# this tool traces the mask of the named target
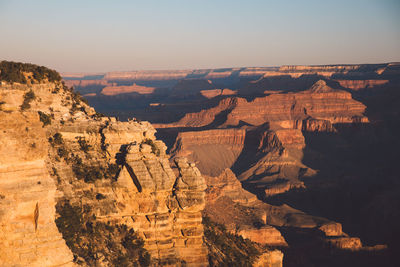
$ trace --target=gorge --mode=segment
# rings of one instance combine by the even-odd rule
[[[196,70],[115,72],[99,74],[61,74],[43,67],[2,61],[0,76],[0,266],[227,266],[396,266],[399,235],[397,224],[400,218],[400,185],[398,180],[397,155],[399,144],[400,63],[351,65],[293,66]]]

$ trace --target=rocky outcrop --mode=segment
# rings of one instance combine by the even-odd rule
[[[262,254],[254,264],[253,262],[253,266],[256,267],[282,267],[283,265],[283,254],[281,251],[277,250],[271,250],[273,251],[268,251]]]
[[[352,99],[351,94],[345,91],[331,88],[321,79],[308,89],[304,91],[288,93],[279,93],[257,98],[252,101],[237,97],[224,99],[220,101],[218,106],[195,113],[186,114],[180,121],[171,124],[157,125],[155,127],[165,127],[176,128],[178,132],[176,140],[171,152],[173,156],[185,155],[197,163],[202,173],[213,176],[217,176],[226,168],[232,168],[246,187],[253,190],[262,196],[267,197],[286,192],[295,188],[305,188],[301,178],[313,175],[317,173],[302,163],[305,140],[302,132],[336,132],[335,124],[352,123],[368,123],[368,118],[363,115],[366,107],[361,103]],[[178,127],[185,127],[193,131],[182,132]],[[201,130],[194,131],[192,129],[201,127]]]
[[[271,226],[266,225],[259,228],[242,228],[236,233],[239,235],[243,237],[243,238],[247,238],[251,240],[260,244],[266,244],[270,246],[287,246],[287,244],[285,240],[279,231],[275,228]]]
[[[98,118],[94,110],[81,101],[80,97],[62,86],[62,82],[30,85],[3,85],[0,89],[0,100],[5,102],[2,107],[0,142],[0,251],[0,265],[17,265],[46,266],[73,265],[74,258],[79,262],[86,260],[71,242],[71,233],[66,232],[69,228],[61,228],[69,218],[60,213],[63,203],[83,209],[88,220],[81,227],[103,223],[111,227],[122,225],[134,230],[144,241],[144,246],[151,255],[151,265],[208,266],[207,251],[203,241],[202,211],[204,207],[205,182],[197,168],[180,157],[176,159],[177,176],[170,166],[165,145],[154,137],[155,129],[148,122],[119,122],[112,118]],[[102,265],[110,264],[106,256],[97,253],[94,263]]]
[[[224,122],[219,120],[218,119],[217,115],[231,110],[235,108],[239,101],[246,101],[241,98],[226,98],[219,102],[218,106],[208,109],[203,110],[197,113],[189,113],[184,116],[180,121],[174,123],[166,124],[154,124],[154,128],[160,128],[183,127],[201,127],[206,126],[214,122],[218,125],[219,124]]]
[[[362,249],[362,244],[359,238],[355,237],[335,237],[337,238],[333,238],[327,239],[327,243],[333,247],[341,249],[350,250],[358,250]]]
[[[372,88],[378,86],[384,85],[388,83],[390,81],[386,80],[336,80],[342,87],[357,91],[360,90],[368,88]]]
[[[58,194],[56,190],[56,183],[51,177],[46,166],[48,148],[45,133],[37,113],[26,112],[22,113],[13,112],[8,114],[0,111],[0,126],[1,130],[0,135],[0,266],[73,266],[73,255],[67,246],[54,221],[56,215],[55,210],[56,198]],[[0,87],[1,100],[6,92]]]
[[[265,223],[266,214],[262,209],[258,210],[253,208],[255,204],[260,203],[256,196],[243,189],[240,183],[230,169],[225,169],[223,173],[217,177],[212,177],[206,176],[207,185],[206,196],[206,207],[204,211],[205,216],[218,223],[224,224],[229,231],[261,244],[266,244],[270,246],[286,246],[287,244],[285,240],[277,229]]]
[[[214,202],[220,197],[224,196],[229,198],[236,203],[244,204],[249,205],[257,200],[256,196],[247,191],[242,188],[241,184],[233,172],[229,169],[225,169],[218,177],[205,176],[207,186],[206,195],[206,201],[207,205],[211,205]]]
[[[242,123],[258,126],[267,122],[278,127],[302,129],[303,121],[306,121],[305,126],[306,130],[309,123],[306,122],[311,119],[327,121],[332,124],[339,123],[368,122],[368,120],[363,114],[366,107],[361,103],[352,99],[351,94],[345,91],[334,89],[326,85],[325,81],[321,80],[316,83],[308,90],[294,93],[279,93],[257,98],[249,102],[242,98],[228,98],[221,100],[216,107],[196,113],[191,113],[187,114],[178,122],[167,125],[156,125],[157,128],[170,127],[201,127],[206,126],[213,122],[221,126],[236,126]],[[326,125],[326,130],[331,130],[330,126]],[[223,113],[226,115],[219,118]]]
[[[339,249],[348,249],[352,250],[369,249],[374,249],[367,247],[363,247],[359,238],[355,237],[350,237],[342,231],[342,225],[336,222],[330,221],[324,218],[310,215],[286,205],[274,206],[258,200],[254,195],[243,189],[240,183],[232,172],[228,168],[218,177],[212,177],[206,176],[207,185],[206,196],[206,206],[203,213],[213,221],[225,225],[228,231],[249,239],[254,242],[265,245],[279,247],[287,247],[288,245],[285,239],[282,235],[274,226],[294,229],[303,229],[314,230],[313,234],[330,246]],[[282,253],[278,251],[274,253]],[[260,261],[263,257],[259,257]]]
[[[234,167],[239,174],[239,178],[245,185],[253,188],[266,196],[270,196],[286,192],[294,188],[303,188],[304,184],[298,178],[314,175],[315,171],[302,164],[303,149],[305,146],[304,138],[300,130],[292,129],[268,130],[268,126],[261,126],[256,128],[230,129],[217,129],[201,131],[179,132],[174,145],[171,150],[172,157],[184,156],[197,163],[201,172],[207,175],[216,177],[224,173],[224,169]]]
[[[349,123],[353,122],[355,117],[361,117],[364,122],[369,121],[362,115],[366,107],[361,103],[353,100],[350,93],[328,87],[324,81],[321,80],[316,83],[308,90],[295,93],[275,94],[264,97],[258,98],[250,102],[244,101],[238,101],[239,104],[228,114],[225,125],[237,125],[241,121],[253,125],[260,125],[266,122],[275,123],[284,128],[296,128],[297,122],[310,118],[327,120],[333,123]],[[292,127],[287,127],[291,124]]]
[[[101,94],[105,95],[110,96],[121,94],[133,93],[144,94],[152,94],[156,88],[152,87],[141,86],[134,83],[133,85],[127,86],[117,86],[115,85],[111,86],[107,86],[102,89]]]
[[[238,94],[237,93],[236,91],[228,89],[214,89],[212,90],[201,90],[200,93],[203,96],[209,99],[219,96],[234,95]]]
[[[173,157],[185,156],[186,157],[197,164],[202,173],[209,175],[219,175],[220,172],[226,168],[230,168],[239,156],[244,146],[245,130],[239,129],[214,129],[214,130],[191,132],[182,132],[178,134],[176,141],[170,152]]]

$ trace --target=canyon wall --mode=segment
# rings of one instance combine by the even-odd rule
[[[111,263],[107,253],[97,252],[95,260],[82,253],[89,249],[72,242],[74,234],[69,228],[71,223],[77,224],[78,229],[90,230],[89,226],[108,225],[105,229],[133,229],[144,242],[144,247],[149,252],[151,265],[198,266],[208,266],[207,250],[203,243],[203,230],[201,212],[204,207],[204,180],[197,168],[182,158],[176,158],[176,175],[170,166],[165,145],[154,137],[155,129],[148,122],[119,122],[114,119],[98,117],[93,109],[59,82],[29,85],[3,84],[0,88],[1,112],[0,155],[0,217],[1,251],[0,262],[4,265],[56,266],[86,263],[106,265]],[[68,208],[85,210],[81,221],[69,222]],[[104,236],[89,245],[95,247],[108,237]],[[110,242],[116,242],[111,237]]]
[[[307,90],[294,93],[278,93],[256,98],[252,101],[237,97],[226,98],[220,101],[216,107],[199,112],[186,114],[180,121],[166,125],[157,124],[156,128],[171,127],[199,127],[206,126],[213,122],[218,123],[222,126],[236,126],[241,123],[245,123],[258,126],[268,122],[284,128],[292,128],[303,129],[303,121],[309,119],[328,121],[332,124],[337,123],[368,122],[368,120],[363,114],[366,107],[361,103],[352,99],[351,94],[345,91],[334,89],[328,86],[325,81],[320,80]],[[226,118],[222,116],[220,118],[216,116],[224,112],[226,113]],[[305,127],[309,126],[306,122]]]

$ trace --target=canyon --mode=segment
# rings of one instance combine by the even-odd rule
[[[92,265],[155,266],[163,265],[178,266],[208,266],[207,251],[203,241],[202,211],[205,205],[204,198],[205,182],[198,169],[184,158],[176,159],[172,168],[165,152],[166,146],[154,137],[155,129],[148,122],[118,122],[113,118],[101,117],[76,94],[63,85],[61,81],[51,82],[32,81],[32,84],[2,83],[0,89],[1,109],[0,206],[0,236],[0,266],[59,266]]]
[[[187,157],[190,162],[194,162],[206,179],[206,203],[203,213],[212,220],[224,225],[229,231],[259,243],[278,248],[283,252],[284,266],[310,266],[324,260],[324,266],[368,266],[381,265],[394,266],[398,235],[394,221],[398,219],[399,186],[395,169],[395,151],[400,147],[396,136],[399,131],[399,109],[400,63],[384,63],[378,64],[263,67],[253,68],[236,68],[172,71],[141,71],[104,73],[98,80],[116,84],[122,88],[135,84],[155,89],[152,94],[124,93],[107,97],[100,92],[102,88],[92,89],[86,86],[75,86],[78,91],[91,94],[86,98],[98,111],[126,120],[133,118],[150,121],[157,131],[156,136],[166,143],[171,160]],[[65,77],[67,84],[77,83],[78,75]]]
[[[399,144],[400,63],[345,65],[258,67],[193,70],[139,71],[103,73],[62,74],[64,81],[55,71],[33,65],[19,65],[20,73],[11,73],[6,62],[1,62],[0,76],[0,164],[0,266],[216,266],[363,266],[396,266],[399,235],[397,223],[400,218],[400,185],[398,181],[397,158]]]

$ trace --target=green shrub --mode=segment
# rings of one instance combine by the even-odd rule
[[[6,81],[12,83],[17,82],[15,83],[19,83],[26,84],[27,82],[24,73],[32,72],[34,80],[31,79],[31,82],[42,82],[47,79],[50,83],[51,82],[61,81],[61,77],[57,71],[49,69],[46,67],[27,63],[23,63],[7,61],[0,61],[0,80]]]
[[[119,169],[118,165],[114,164],[108,164],[106,168],[100,165],[88,165],[83,163],[81,159],[77,156],[75,156],[72,161],[72,169],[75,175],[78,180],[83,180],[87,183],[92,183],[100,179],[111,179],[115,177],[119,171]]]
[[[34,100],[36,96],[35,95],[33,91],[31,90],[29,91],[28,92],[24,94],[24,99],[22,105],[20,107],[21,110],[25,110],[30,108],[31,107],[30,102]]]
[[[145,144],[150,145],[152,150],[152,153],[156,154],[158,156],[160,155],[160,151],[159,150],[156,146],[152,139],[146,139],[141,143]]]
[[[50,125],[51,123],[51,116],[46,114],[46,113],[39,111],[38,112],[40,120],[43,124],[43,127],[47,126],[45,125]]]
[[[72,206],[68,201],[64,200],[56,204],[56,211],[59,216],[56,220],[56,224],[66,242],[67,246],[70,248],[74,255],[75,261],[77,261],[78,257],[83,258],[87,266],[96,266],[99,264],[98,259],[104,257],[105,261],[111,266],[149,266],[150,262],[150,256],[147,251],[143,248],[144,243],[131,228],[129,228],[124,224],[113,224],[95,221],[95,217],[92,215],[90,206],[83,206],[83,208],[76,206]]]
[[[209,262],[210,266],[238,266],[250,267],[261,253],[256,244],[247,239],[244,239],[240,236],[227,232],[225,226],[211,221],[208,217],[203,217],[204,233],[206,243],[209,248]]]

